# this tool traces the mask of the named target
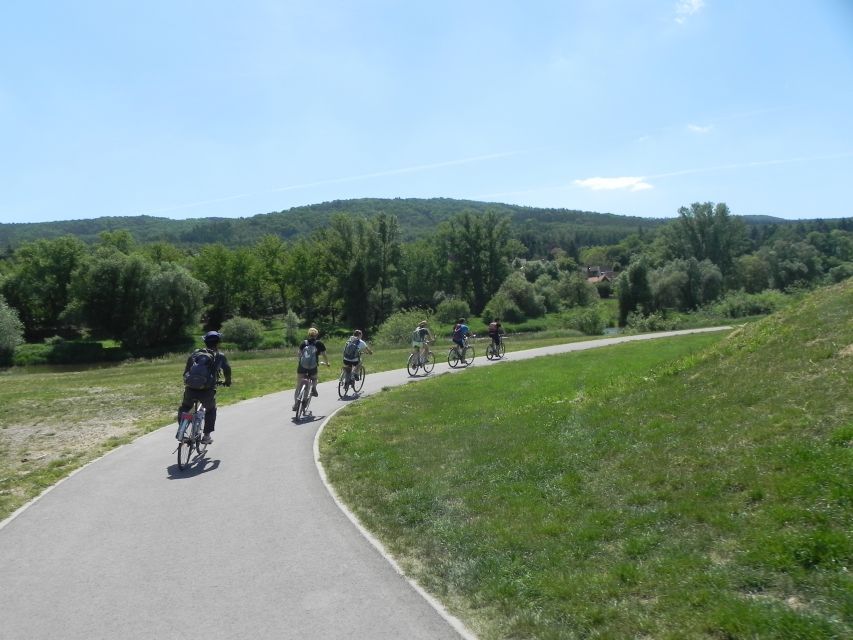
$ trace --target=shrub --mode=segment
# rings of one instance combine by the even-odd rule
[[[853,263],[847,262],[831,268],[829,271],[830,280],[834,283],[838,283],[852,276],[853,276]]]
[[[456,298],[447,298],[437,305],[434,317],[435,321],[442,324],[455,324],[458,318],[463,317],[467,318],[470,314],[470,307],[466,301]]]
[[[663,313],[655,312],[648,315],[644,315],[637,313],[629,313],[627,318],[626,327],[632,332],[637,332],[670,331],[678,328],[678,324],[677,319],[666,317]]]
[[[514,301],[506,294],[502,292],[498,292],[489,302],[483,310],[483,318],[484,322],[488,322],[495,318],[499,318],[503,321],[515,323],[523,322],[526,318],[526,316]]]
[[[710,306],[711,313],[728,318],[739,318],[758,315],[766,315],[774,312],[785,305],[789,297],[779,291],[768,290],[757,294],[751,294],[740,291],[730,293],[718,302]]]
[[[389,346],[397,346],[410,344],[413,331],[421,320],[431,321],[430,312],[418,309],[400,310],[392,315],[378,328],[375,334],[375,342]],[[437,329],[430,327],[434,335]]]
[[[296,346],[299,342],[299,328],[302,321],[293,310],[288,310],[284,318],[284,343],[291,346]]]
[[[224,339],[230,343],[234,344],[241,350],[250,350],[259,347],[263,341],[263,326],[259,321],[242,317],[234,317],[224,322],[222,326],[222,332]]]
[[[579,307],[566,312],[562,315],[564,325],[568,328],[574,329],[588,335],[603,335],[606,324],[605,316],[597,306],[592,307]]]

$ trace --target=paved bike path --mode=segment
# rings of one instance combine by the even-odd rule
[[[326,382],[312,404],[315,420],[296,425],[291,419],[292,389],[219,409],[214,442],[205,461],[184,472],[177,470],[173,425],[151,433],[89,464],[0,525],[0,640],[39,639],[231,639],[447,639],[473,636],[423,598],[359,532],[329,493],[315,464],[313,445],[322,419],[346,403],[337,398],[336,382]],[[604,339],[509,353],[502,362],[604,346],[628,340],[660,338],[688,331]],[[410,380],[404,369],[367,375],[362,397]],[[474,368],[488,364],[480,343]],[[432,376],[450,369],[439,361]]]

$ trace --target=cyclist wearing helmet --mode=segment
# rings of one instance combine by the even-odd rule
[[[427,320],[421,320],[414,330],[412,336],[412,345],[413,353],[420,353],[421,363],[425,359],[429,351],[429,343],[435,340],[428,326]]]
[[[199,400],[206,411],[202,443],[208,444],[213,442],[210,434],[214,431],[216,416],[216,384],[220,376],[221,371],[224,375],[224,386],[231,386],[231,368],[225,355],[218,350],[221,339],[221,334],[215,331],[209,331],[203,337],[205,347],[194,351],[188,358],[184,370],[184,377],[185,387],[183,399],[178,411],[178,421],[180,425],[180,415],[189,410],[195,400]]]
[[[302,377],[307,374],[312,381],[312,389],[311,394],[314,398],[318,396],[317,387],[317,376],[319,360],[322,356],[322,362],[325,366],[329,366],[325,345],[318,339],[319,331],[312,326],[308,331],[307,339],[300,344],[299,350],[297,358],[298,362],[296,387],[294,391],[294,403],[301,384]],[[295,403],[292,410],[296,411],[296,405]]]

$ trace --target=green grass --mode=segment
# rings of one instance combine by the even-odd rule
[[[75,370],[73,366],[12,368],[0,373],[0,520],[75,469],[113,448],[173,421],[182,393],[181,375],[187,354],[177,354],[169,357]],[[218,404],[225,405],[294,387],[296,362],[292,348],[252,352],[227,352],[233,368],[234,386],[219,391]],[[369,372],[405,368],[408,348],[380,348],[365,360]],[[344,339],[326,338],[331,367],[320,367],[320,381],[334,379],[338,376]],[[508,351],[584,339],[576,335],[557,334],[533,339],[508,340]],[[438,361],[443,361],[450,341],[440,341],[435,346]],[[484,342],[478,342],[480,356],[484,356]]]
[[[639,343],[476,370],[388,391],[339,413],[323,434],[320,453],[330,479],[345,501],[416,579],[439,597],[483,638],[613,638],[804,639],[853,637],[853,582],[851,578],[852,478],[853,281],[812,294],[796,307],[737,330],[729,337],[706,335]]]

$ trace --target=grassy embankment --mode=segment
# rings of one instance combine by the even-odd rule
[[[609,638],[808,639],[853,637],[852,525],[853,463],[853,280],[813,294],[796,306],[723,337],[703,336],[633,344],[475,370],[387,391],[339,413],[322,434],[321,454],[331,482],[365,525],[377,535],[405,568],[483,638]]]
[[[186,353],[154,360],[138,361],[85,370],[59,372],[47,367],[32,367],[25,370],[12,368],[0,373],[0,520],[78,467],[111,449],[172,421],[182,393],[181,377]],[[217,401],[224,405],[294,387],[296,365],[293,350],[271,350],[247,353],[228,352],[234,371],[234,386],[220,391]],[[408,353],[406,349],[379,348],[365,361],[369,371],[404,368]],[[509,351],[588,338],[563,336],[548,339],[534,338],[507,341]],[[320,369],[321,381],[337,377],[343,340],[327,339],[332,367]],[[444,356],[446,342],[439,342],[435,351],[440,362]],[[478,343],[480,357],[484,354],[482,343]]]

